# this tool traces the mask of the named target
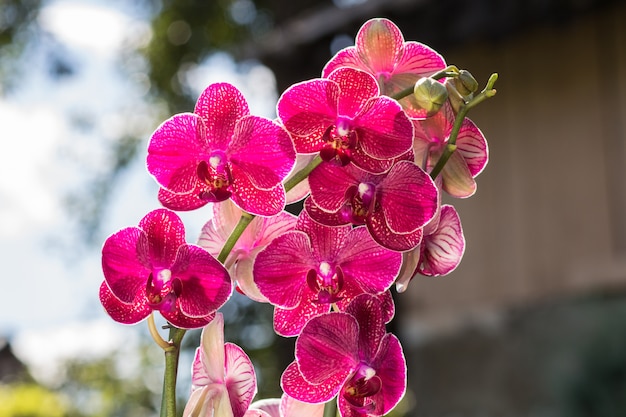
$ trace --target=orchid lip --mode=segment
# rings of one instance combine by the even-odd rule
[[[216,150],[209,155],[208,160],[201,160],[197,166],[197,175],[201,182],[207,186],[207,189],[200,192],[199,197],[200,199],[212,202],[219,202],[228,199],[232,194],[229,188],[233,182],[231,171],[226,154],[220,150]]]
[[[376,371],[368,365],[361,363],[350,379],[346,383],[343,390],[343,397],[352,407],[366,413],[372,412],[376,407],[376,403],[370,399],[382,390],[382,380],[376,375]]]
[[[330,304],[338,302],[343,298],[338,295],[343,288],[344,280],[343,273],[340,267],[336,267],[333,274],[333,270],[331,265],[327,261],[322,261],[317,269],[310,269],[308,272],[306,277],[307,285],[311,291],[317,294],[317,297],[314,301],[321,304]]]
[[[150,274],[146,284],[146,297],[149,305],[154,309],[170,312],[174,310],[176,306],[176,302],[182,291],[182,282],[177,278],[172,279],[172,275],[170,269],[162,269],[155,273]]]

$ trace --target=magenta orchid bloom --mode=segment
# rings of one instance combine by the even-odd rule
[[[353,300],[344,312],[332,312],[312,318],[305,326],[296,342],[295,351],[295,361],[290,364],[282,375],[281,384],[285,393],[301,401],[313,403],[327,402],[338,394],[338,406],[341,416],[350,417],[381,416],[390,411],[402,398],[406,389],[406,364],[400,343],[394,335],[386,332],[380,304],[376,298],[366,293]]]
[[[438,190],[430,176],[412,162],[408,161],[399,161],[385,174],[373,174],[352,166],[341,167],[329,164],[321,165],[311,173],[309,180],[311,191],[311,198],[305,202],[305,208],[314,220],[329,225],[347,224],[360,225],[365,224],[371,235],[380,245],[391,250],[404,251],[412,249],[420,243],[422,236],[422,227],[432,219],[437,210]]]
[[[338,68],[347,67],[355,68],[368,72],[378,81],[382,94],[390,96],[414,85],[419,78],[430,76],[446,67],[446,63],[442,56],[432,49],[425,45],[417,42],[405,42],[402,33],[394,23],[385,18],[376,18],[366,22],[357,33],[355,46],[348,47],[338,52],[325,66],[322,73],[323,77],[327,77]],[[423,117],[424,113],[410,95],[401,101],[410,117]]]
[[[396,281],[396,288],[398,292],[404,292],[410,282],[416,274],[428,276],[441,276],[449,274],[459,265],[465,251],[465,240],[459,216],[452,205],[443,205],[439,213],[424,229],[424,234],[421,244],[416,248],[403,254],[403,264],[402,269]]]
[[[474,194],[476,190],[476,183],[474,179],[484,168],[488,161],[488,148],[486,140],[479,128],[470,119],[464,118],[456,140],[457,148],[445,165],[441,173],[443,190],[453,197],[465,198]],[[414,151],[416,163],[422,164],[427,171],[431,170],[440,158],[448,141],[454,122],[455,116],[450,104],[446,103],[438,113],[424,120],[414,120],[415,128]]]
[[[272,217],[255,217],[241,235],[225,261],[225,265],[228,269],[239,290],[252,299],[259,302],[269,302],[266,298],[261,294],[253,280],[252,270],[254,261],[258,253],[270,243],[277,236],[294,229],[296,222],[296,216],[284,211]],[[198,244],[214,256],[217,257],[242,215],[242,210],[233,203],[226,201],[219,204],[212,204],[213,216],[203,227],[199,238]]]
[[[290,173],[295,161],[295,152],[292,141],[287,132],[274,121],[251,115],[244,97],[234,86],[226,83],[217,83],[209,86],[199,97],[193,113],[178,114],[165,121],[152,135],[148,148],[147,166],[149,171],[161,186],[158,199],[164,206],[176,210],[192,210],[211,202],[220,202],[230,198],[242,209],[252,214],[270,216],[279,213],[285,206],[285,192],[281,181]]]
[[[316,79],[296,84],[285,91],[279,99],[277,106],[278,117],[293,137],[297,153],[307,154],[319,152],[324,161],[338,160],[344,166],[351,162],[371,172],[383,172],[390,167],[389,159],[405,154],[411,147],[413,132],[412,123],[396,101],[388,97],[380,96],[378,86],[374,78],[365,72],[350,68],[340,68],[325,79]]]
[[[237,345],[230,343],[224,343],[223,327],[224,322],[222,313],[217,313],[214,319],[203,329],[201,337],[201,345],[197,348],[192,367],[192,393],[183,413],[184,417],[246,417],[259,414],[250,414],[246,413],[257,391],[256,376],[252,363],[244,351]]]
[[[264,411],[269,417],[322,417],[324,412],[324,403],[313,404],[300,401],[285,394],[284,393],[280,399],[276,398],[267,399],[256,401],[251,405],[250,409],[256,409]]]
[[[362,293],[381,295],[391,286],[400,269],[401,263],[401,254],[384,248],[375,242],[364,227],[353,228],[349,225],[337,227],[324,226],[311,220],[304,209],[300,215],[294,231],[286,233],[276,238],[262,251],[258,254],[254,266],[254,279],[261,293],[275,306],[274,317],[274,328],[277,333],[284,336],[296,336],[310,318],[328,312],[333,304],[343,311],[351,300]]]
[[[213,319],[216,310],[226,302],[233,290],[227,270],[206,251],[198,246],[185,243],[185,232],[183,223],[175,213],[166,209],[158,209],[147,214],[140,222],[138,227],[125,228],[109,237],[105,242],[102,251],[102,266],[105,279],[100,289],[100,300],[106,310],[115,321],[127,324],[134,324],[144,319],[154,310],[159,311],[173,325],[180,328],[200,328]]]

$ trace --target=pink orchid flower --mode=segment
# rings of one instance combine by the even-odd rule
[[[324,412],[324,403],[315,404],[307,403],[295,399],[285,394],[284,393],[280,399],[276,398],[267,399],[256,401],[251,405],[251,410],[256,409],[264,411],[269,417],[322,417]]]
[[[369,171],[382,172],[389,168],[390,164],[387,160],[406,153],[411,148],[413,129],[411,122],[398,103],[389,97],[380,96],[376,81],[372,76],[362,71],[350,68],[340,68],[325,79],[315,79],[293,85],[282,94],[278,101],[277,112],[280,120],[293,137],[297,153],[307,154],[319,152],[321,157],[326,161],[337,160],[342,166],[351,162]]]
[[[488,161],[488,148],[486,140],[479,128],[470,119],[464,118],[456,140],[457,148],[445,165],[441,173],[443,190],[453,197],[462,198],[468,197],[474,194],[476,190],[475,177],[482,172]],[[421,164],[426,170],[430,172],[441,156],[448,141],[455,119],[455,115],[450,104],[446,103],[438,113],[424,120],[415,120],[415,135],[413,148],[416,163]]]
[[[277,236],[294,229],[296,222],[296,216],[284,211],[272,217],[255,217],[244,231],[226,259],[225,264],[237,286],[247,297],[259,302],[269,302],[260,292],[253,280],[252,267],[257,254],[269,244]],[[242,215],[242,210],[233,203],[226,201],[219,204],[212,204],[213,213],[212,217],[203,227],[199,238],[198,244],[214,256],[217,257]]]
[[[192,390],[190,398],[183,412],[183,417],[248,417],[261,414],[254,412],[246,413],[257,391],[256,376],[252,363],[244,351],[237,345],[230,343],[224,343],[223,327],[224,322],[222,313],[217,313],[211,323],[204,327],[201,337],[201,345],[197,348],[192,367]]]
[[[134,324],[144,319],[154,310],[159,311],[173,325],[180,328],[200,328],[212,320],[216,310],[226,302],[233,290],[227,270],[206,251],[198,246],[185,243],[185,232],[183,223],[175,213],[166,209],[158,209],[147,214],[140,222],[138,227],[125,228],[114,234],[105,241],[102,251],[102,264],[104,279],[100,289],[100,300],[106,310],[115,321],[127,324]]]
[[[349,225],[336,227],[325,226],[311,220],[304,209],[300,215],[294,231],[286,233],[276,238],[262,251],[257,255],[253,272],[255,281],[262,294],[275,306],[274,317],[274,328],[277,333],[284,336],[293,336],[298,335],[306,322],[312,317],[328,312],[334,303],[339,310],[344,310],[351,300],[363,293],[382,295],[393,282],[401,266],[401,254],[381,247],[369,235],[368,231],[363,227],[353,228]]]
[[[446,63],[441,55],[426,45],[414,41],[405,42],[402,34],[398,27],[388,19],[376,18],[365,22],[358,32],[356,38],[355,46],[345,48],[337,53],[325,66],[322,73],[322,77],[328,77],[331,73],[339,68],[348,67],[359,69],[369,73],[378,81],[382,94],[390,96],[414,85],[419,78],[430,76],[446,67]],[[401,101],[409,115],[413,117],[424,117],[424,112],[410,95]]]
[[[211,202],[220,202],[230,198],[242,209],[253,214],[269,216],[279,213],[285,206],[285,192],[281,181],[290,173],[295,161],[295,152],[292,141],[287,132],[274,121],[251,115],[244,97],[234,86],[226,83],[217,83],[209,86],[199,97],[193,113],[178,114],[165,121],[152,135],[148,148],[147,166],[149,171],[161,186],[158,199],[164,206],[176,210],[192,210]]]
[[[305,201],[305,208],[314,220],[329,225],[349,224],[358,225],[365,224],[372,237],[382,246],[391,250],[404,251],[412,249],[420,243],[422,236],[422,227],[432,219],[437,210],[438,190],[429,175],[411,161],[399,161],[385,174],[371,174],[352,165],[341,167],[329,164],[321,165],[310,174],[309,179],[311,190],[311,198]]]
[[[313,318],[306,324],[296,342],[295,351],[295,361],[290,364],[282,375],[281,384],[285,393],[301,401],[313,403],[327,402],[338,394],[338,407],[342,417],[380,416],[390,411],[402,398],[406,389],[406,363],[399,340],[392,333],[386,333],[381,307],[377,299],[371,295],[363,294],[353,300],[344,312],[332,312]]]
[[[449,274],[459,265],[465,251],[465,240],[459,216],[454,207],[450,205],[442,205],[439,213],[424,229],[424,234],[421,244],[416,248],[403,254],[403,265],[400,273],[396,281],[396,290],[401,293],[405,291],[410,281],[418,274],[429,276],[441,276]]]

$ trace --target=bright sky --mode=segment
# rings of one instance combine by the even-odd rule
[[[0,153],[0,249],[5,270],[3,276],[3,306],[0,312],[0,337],[10,336],[16,355],[35,368],[36,376],[49,379],[54,375],[54,364],[61,357],[102,353],[141,330],[114,323],[102,309],[96,296],[102,279],[99,248],[77,248],[75,257],[60,253],[50,245],[51,239],[62,239],[70,223],[62,199],[70,191],[85,184],[84,167],[91,171],[107,164],[107,142],[116,140],[125,128],[146,139],[161,120],[143,97],[147,89],[145,67],[141,62],[125,62],[127,75],[120,71],[117,52],[129,45],[142,45],[150,39],[149,24],[126,2],[50,0],[42,11],[40,22],[47,34],[29,53],[29,70],[22,77],[17,91],[0,99],[0,125],[3,149]],[[238,68],[227,55],[217,55],[188,73],[186,81],[190,89],[198,93],[211,82],[228,81],[239,87],[248,99],[253,113],[273,118],[276,99],[273,74],[263,67]],[[143,153],[119,182],[104,222],[104,237],[124,227],[134,225],[149,211],[157,207],[156,185],[145,169]],[[50,78],[46,61],[50,51],[58,51],[76,67],[76,73],[57,82]],[[195,240],[204,221],[204,213],[182,213],[190,242]],[[77,129],[73,122],[84,117],[95,121],[86,129]]]

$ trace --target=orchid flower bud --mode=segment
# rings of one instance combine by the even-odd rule
[[[414,89],[414,95],[418,105],[427,112],[427,116],[431,116],[437,113],[441,108],[448,98],[448,93],[446,87],[441,83],[428,77],[424,77],[419,79],[416,83]]]
[[[460,70],[458,76],[455,80],[455,85],[457,89],[463,96],[467,96],[477,91],[479,86],[477,81],[469,71],[465,70]]]

